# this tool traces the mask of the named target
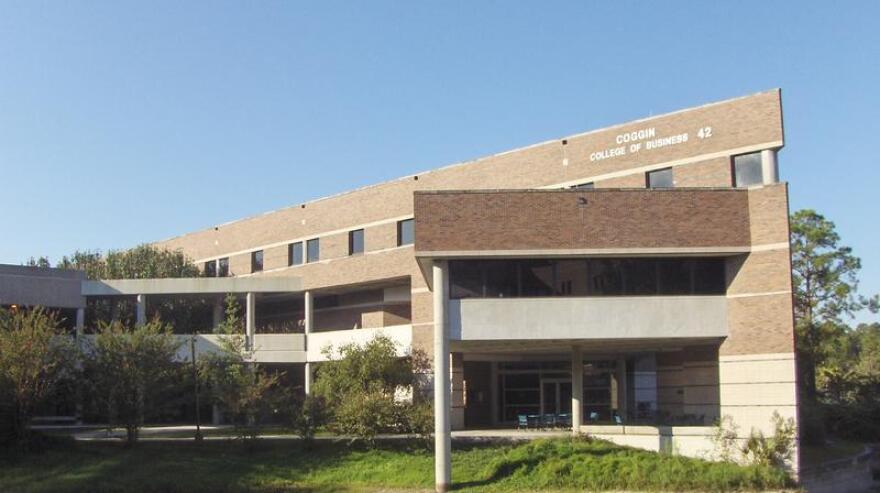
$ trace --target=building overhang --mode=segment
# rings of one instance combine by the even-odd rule
[[[131,279],[88,281],[82,281],[82,296],[162,295],[207,294],[242,293],[279,293],[302,292],[302,286],[301,277],[236,277],[214,278],[175,278],[153,279]]]

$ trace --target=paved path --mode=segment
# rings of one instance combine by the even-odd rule
[[[539,438],[560,437],[570,436],[571,432],[567,430],[519,430],[509,429],[463,430],[452,432],[452,439],[466,441],[497,440],[530,440]],[[67,432],[77,440],[90,441],[116,441],[125,439],[127,433],[121,428],[110,429],[99,426],[70,426],[58,425],[34,427],[35,429],[58,432]],[[196,427],[192,425],[182,425],[178,426],[150,426],[141,428],[138,440],[185,441],[193,440]],[[205,440],[224,440],[232,438],[232,425],[208,425],[201,427]],[[266,433],[259,436],[264,439],[299,439],[298,435]],[[417,435],[397,434],[377,435],[378,439],[396,439],[415,438]],[[334,440],[348,438],[343,436],[332,436],[322,435],[315,438],[321,440]]]

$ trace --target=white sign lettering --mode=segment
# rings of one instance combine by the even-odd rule
[[[652,150],[687,143],[690,136],[689,132],[681,133],[663,137],[657,137],[655,126],[634,131],[619,134],[615,137],[615,141],[618,146],[591,153],[589,157],[591,162],[595,162],[637,153],[643,150]],[[713,137],[712,126],[705,126],[698,129],[696,135],[701,140]]]

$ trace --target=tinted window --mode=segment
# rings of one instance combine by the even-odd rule
[[[691,278],[693,263],[677,259],[662,259],[658,261],[658,272],[659,290],[660,294],[673,295],[690,293],[692,288]]]
[[[350,231],[349,234],[349,255],[359,254],[364,252],[364,232],[363,228],[358,230]]]
[[[263,270],[263,250],[252,252],[251,265],[251,272],[258,272]]]
[[[588,287],[591,295],[618,295],[623,294],[622,265],[621,260],[611,259],[598,259],[589,261],[588,273],[589,275]]]
[[[398,240],[397,242],[398,246],[406,245],[414,243],[414,219],[408,219],[406,220],[398,221],[397,226]]]
[[[307,262],[315,262],[320,260],[320,248],[319,239],[315,238],[307,241]]]
[[[303,263],[303,246],[302,242],[297,242],[289,245],[288,258],[288,265],[299,265]]]
[[[217,265],[216,261],[209,261],[204,263],[204,275],[207,277],[217,277]]]
[[[222,258],[218,260],[218,277],[225,277],[229,276],[229,261],[228,257],[226,258]]]
[[[519,262],[520,272],[520,296],[528,297],[545,296],[552,296],[555,291],[555,266],[556,262],[551,260],[525,260]]]
[[[491,297],[603,296],[627,295],[632,296],[673,295],[711,295],[724,294],[726,290],[725,273],[725,260],[721,258],[594,258],[582,259],[459,260],[450,262],[450,298]]]
[[[648,188],[669,188],[674,187],[672,167],[646,173],[646,184]]]
[[[725,265],[723,259],[698,259],[693,261],[694,269],[693,267],[694,290],[694,294],[724,294],[726,290]]]
[[[483,276],[482,269],[484,265],[482,262],[462,261],[451,261],[449,265],[450,269],[450,297],[454,299],[481,297],[483,296]]]
[[[649,259],[630,259],[622,261],[624,288],[624,292],[629,295],[652,295],[657,294],[657,284],[656,261]]]
[[[510,297],[517,296],[518,292],[518,287],[517,262],[510,260],[490,260],[485,262],[485,288],[484,295],[487,297]]]
[[[734,187],[746,187],[763,183],[762,164],[761,152],[742,155],[733,157],[734,177]]]
[[[587,259],[572,259],[570,260],[561,260],[557,261],[556,286],[556,294],[563,296],[585,296],[589,294],[588,286]]]

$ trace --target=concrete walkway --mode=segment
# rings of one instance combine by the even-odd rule
[[[452,439],[459,441],[491,441],[495,440],[510,441],[529,440],[554,437],[564,437],[572,435],[569,430],[520,430],[508,428],[504,429],[485,429],[452,431]],[[89,441],[117,441],[126,439],[126,431],[122,428],[109,429],[105,426],[78,426],[57,425],[33,427],[34,429],[69,434],[76,440]],[[139,440],[155,441],[193,441],[196,428],[194,425],[177,425],[175,426],[148,426],[140,429]],[[200,427],[205,440],[223,440],[233,438],[231,425],[207,425]],[[300,439],[296,434],[281,434],[267,433],[259,435],[261,439]],[[416,438],[416,435],[398,434],[377,435],[378,439],[392,440],[397,439]],[[315,438],[321,440],[329,440],[346,439],[350,437],[331,435],[322,435]]]

